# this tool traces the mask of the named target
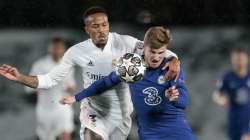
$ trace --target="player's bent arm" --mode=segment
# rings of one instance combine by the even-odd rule
[[[181,85],[182,86],[178,86],[176,87],[179,93],[179,96],[175,102],[173,102],[173,105],[178,108],[185,109],[188,104],[188,94],[187,90],[185,86]]]
[[[85,98],[93,96],[97,96],[97,95],[101,94],[107,90],[120,83],[121,81],[118,76],[117,76],[115,72],[110,73],[108,76],[106,76],[103,78],[97,81],[96,81],[91,85],[87,88],[83,90],[77,94],[75,96],[75,100],[79,102],[80,101]]]
[[[213,92],[212,97],[214,102],[222,106],[225,106],[228,102],[227,97],[221,92],[217,90]]]
[[[179,79],[173,80],[171,81],[171,85],[176,86],[174,87],[178,90],[179,94],[179,95],[176,101],[173,102],[173,105],[178,108],[185,109],[188,104],[188,92],[186,87],[185,86],[185,78],[183,69],[180,69],[179,76],[175,76]]]

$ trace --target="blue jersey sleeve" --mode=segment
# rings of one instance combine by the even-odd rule
[[[225,92],[227,89],[226,78],[227,80],[227,74],[225,74],[222,78],[222,79],[217,80],[216,86],[218,91],[222,92],[220,93],[225,93]]]
[[[121,82],[120,78],[119,78],[115,72],[110,73],[108,76],[106,76],[103,78],[97,81],[96,81],[91,85],[87,88],[76,94],[75,97],[76,101],[78,101],[78,102],[87,97],[94,96],[101,94],[105,91],[111,88]]]
[[[180,71],[179,77],[176,81],[172,80],[174,81],[171,81],[171,86],[175,86],[179,93],[179,97],[178,97],[177,101],[173,102],[173,105],[178,108],[185,109],[188,103],[188,92],[186,87],[185,86],[185,78],[184,73],[182,67]]]

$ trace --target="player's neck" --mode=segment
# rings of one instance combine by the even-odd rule
[[[56,63],[58,63],[60,59],[61,58],[51,56],[52,60]]]
[[[104,50],[104,47],[107,45],[105,44],[95,44],[95,46],[101,50]]]
[[[98,48],[102,50],[104,49],[105,45],[96,45],[97,47]]]

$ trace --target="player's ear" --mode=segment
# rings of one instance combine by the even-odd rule
[[[85,24],[84,29],[87,34],[89,34],[89,31],[87,26]]]

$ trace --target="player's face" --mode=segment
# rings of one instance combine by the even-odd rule
[[[52,57],[55,61],[58,61],[63,55],[65,51],[65,47],[64,43],[59,42],[57,43],[50,44],[49,48],[49,52]]]
[[[144,56],[145,54],[144,58],[147,65],[152,68],[156,68],[159,67],[163,60],[164,59],[166,50],[166,46],[164,46],[158,49],[154,49],[149,46],[145,44],[143,45],[145,45],[144,48]]]
[[[109,24],[108,19],[106,15],[107,14],[101,13],[95,13],[97,14],[90,15],[85,21],[85,29],[87,33],[90,37],[95,45],[98,47],[104,47],[106,44],[108,39],[109,29]]]
[[[248,65],[248,56],[247,54],[242,52],[243,53],[232,53],[231,58],[231,62],[234,70],[238,71],[239,70],[243,70],[247,69]]]

